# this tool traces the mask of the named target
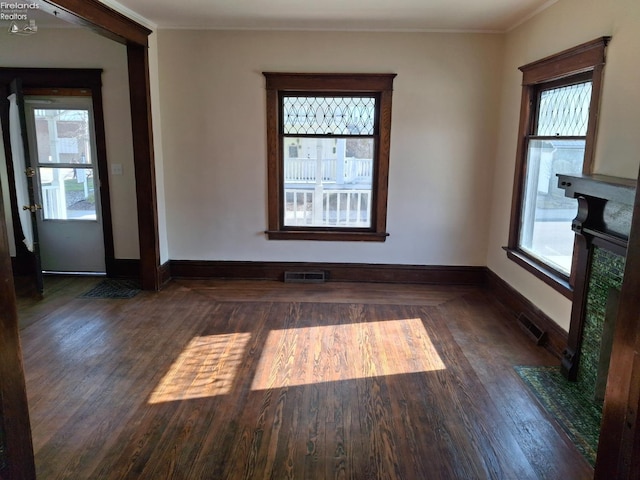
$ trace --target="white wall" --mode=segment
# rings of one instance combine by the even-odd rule
[[[517,67],[599,37],[612,35],[612,40],[607,50],[607,62],[605,68],[600,120],[596,146],[595,173],[631,178],[637,178],[640,159],[640,64],[638,54],[640,43],[640,3],[636,0],[561,0],[551,7],[506,35],[499,128],[496,159],[490,236],[487,262],[488,267],[528,298],[564,328],[568,330],[571,305],[567,299],[508,259],[501,247],[507,244],[515,164],[516,144],[519,117],[522,75]]]
[[[160,30],[158,34],[159,74],[169,255],[171,259],[355,262],[438,265],[485,265],[497,115],[502,67],[502,35],[414,33],[281,32]],[[265,96],[263,71],[304,72],[363,72],[398,73],[394,85],[388,208],[388,229],[390,236],[385,243],[286,241],[266,240],[267,208]]]
[[[170,259],[167,239],[166,209],[164,185],[164,158],[162,146],[162,118],[160,104],[158,52],[157,37],[157,33],[154,33],[149,36],[149,47],[148,51],[149,59],[150,90],[152,114],[153,136],[154,160],[156,175],[157,207],[159,244],[160,252],[160,264],[163,264]]]
[[[123,176],[109,176],[114,239],[115,258],[139,258],[136,199],[128,83],[127,59],[125,46],[100,36],[86,29],[71,28],[55,29],[40,28],[37,34],[25,37],[10,35],[5,32],[0,33],[0,67],[103,68],[103,101],[108,164],[119,163],[123,165]]]

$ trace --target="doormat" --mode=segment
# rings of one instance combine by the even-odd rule
[[[139,283],[135,280],[119,279],[105,279],[88,291],[79,296],[79,298],[101,298],[124,299],[128,299],[134,297],[141,291]]]
[[[559,367],[540,367],[516,366],[515,369],[526,385],[530,388],[547,412],[552,415],[581,453],[591,465],[595,466],[602,413],[602,406],[593,400],[593,393],[584,388],[580,383],[567,381],[560,372]]]

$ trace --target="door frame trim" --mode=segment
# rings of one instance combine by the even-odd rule
[[[42,10],[51,13],[71,23],[89,28],[106,37],[125,45],[127,49],[132,130],[137,207],[138,229],[140,257],[140,279],[142,288],[146,290],[159,290],[161,282],[160,254],[155,167],[151,113],[151,95],[149,75],[148,40],[151,30],[97,0],[43,0]]]
[[[0,109],[0,121],[2,125],[8,125],[8,102],[3,92],[8,90],[9,82],[14,78],[21,78],[23,89],[38,88],[78,88],[91,90],[97,161],[97,166],[101,184],[100,196],[106,272],[108,276],[113,275],[115,266],[113,231],[111,211],[105,128],[101,87],[101,69],[50,69],[28,68],[0,68],[0,99],[3,105]],[[17,218],[18,207],[15,194],[15,172],[9,167],[11,154],[8,129],[3,129],[3,136],[9,183],[12,217]],[[18,245],[23,243],[19,237],[21,230],[16,230],[14,221],[15,243],[18,252]],[[22,259],[29,258],[23,254]],[[20,262],[19,256],[16,261]]]
[[[149,71],[147,48],[148,36],[151,31],[96,0],[45,0],[43,10],[61,8],[61,15],[74,23],[89,27],[110,38],[127,45],[129,68],[130,97],[133,128],[134,159],[136,171],[136,185],[138,193],[138,214],[141,264],[140,275],[143,289],[158,290],[160,286],[159,243],[152,134]],[[1,345],[0,356],[3,360],[0,364],[0,409],[4,413],[11,413],[11,422],[5,425],[5,432],[10,459],[9,472],[11,478],[28,480],[35,478],[35,469],[23,368],[21,358],[16,301],[4,214],[0,213],[0,276],[6,280],[0,283],[0,306],[5,313],[0,320]],[[0,195],[0,207],[3,201]]]
[[[161,283],[160,253],[154,154],[151,112],[151,99],[149,75],[148,40],[151,30],[97,0],[44,0],[41,9],[71,23],[94,30],[99,34],[127,46],[130,100],[137,206],[138,229],[140,257],[140,278],[142,288],[146,290],[159,290]]]

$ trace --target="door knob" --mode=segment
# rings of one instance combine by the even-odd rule
[[[42,210],[42,206],[36,204],[34,205],[30,205],[28,206],[26,205],[21,208],[24,210],[28,210],[33,213],[34,213],[38,210]]]

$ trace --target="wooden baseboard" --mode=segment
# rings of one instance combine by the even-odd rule
[[[516,321],[521,314],[525,315],[539,328],[546,333],[545,337],[541,344],[555,356],[560,359],[562,355],[562,351],[566,348],[568,335],[560,326],[531,302],[491,270],[486,268],[486,286],[501,304],[505,307],[509,314],[513,316]]]
[[[283,280],[285,271],[303,272],[308,271],[323,271],[328,281],[343,282],[377,282],[427,284],[463,284],[482,285],[485,280],[485,267],[465,266],[431,266],[409,265],[328,263],[284,262],[205,261],[179,260],[170,260],[170,277],[179,278],[215,278]]]
[[[112,259],[107,266],[107,276],[114,278],[140,278],[140,259]]]
[[[162,289],[162,286],[166,285],[171,279],[171,262],[170,260],[159,266],[160,278],[160,286]]]
[[[27,256],[18,256],[14,257],[11,257],[12,271],[14,277],[19,276],[33,276],[35,271],[35,263],[33,257]]]

